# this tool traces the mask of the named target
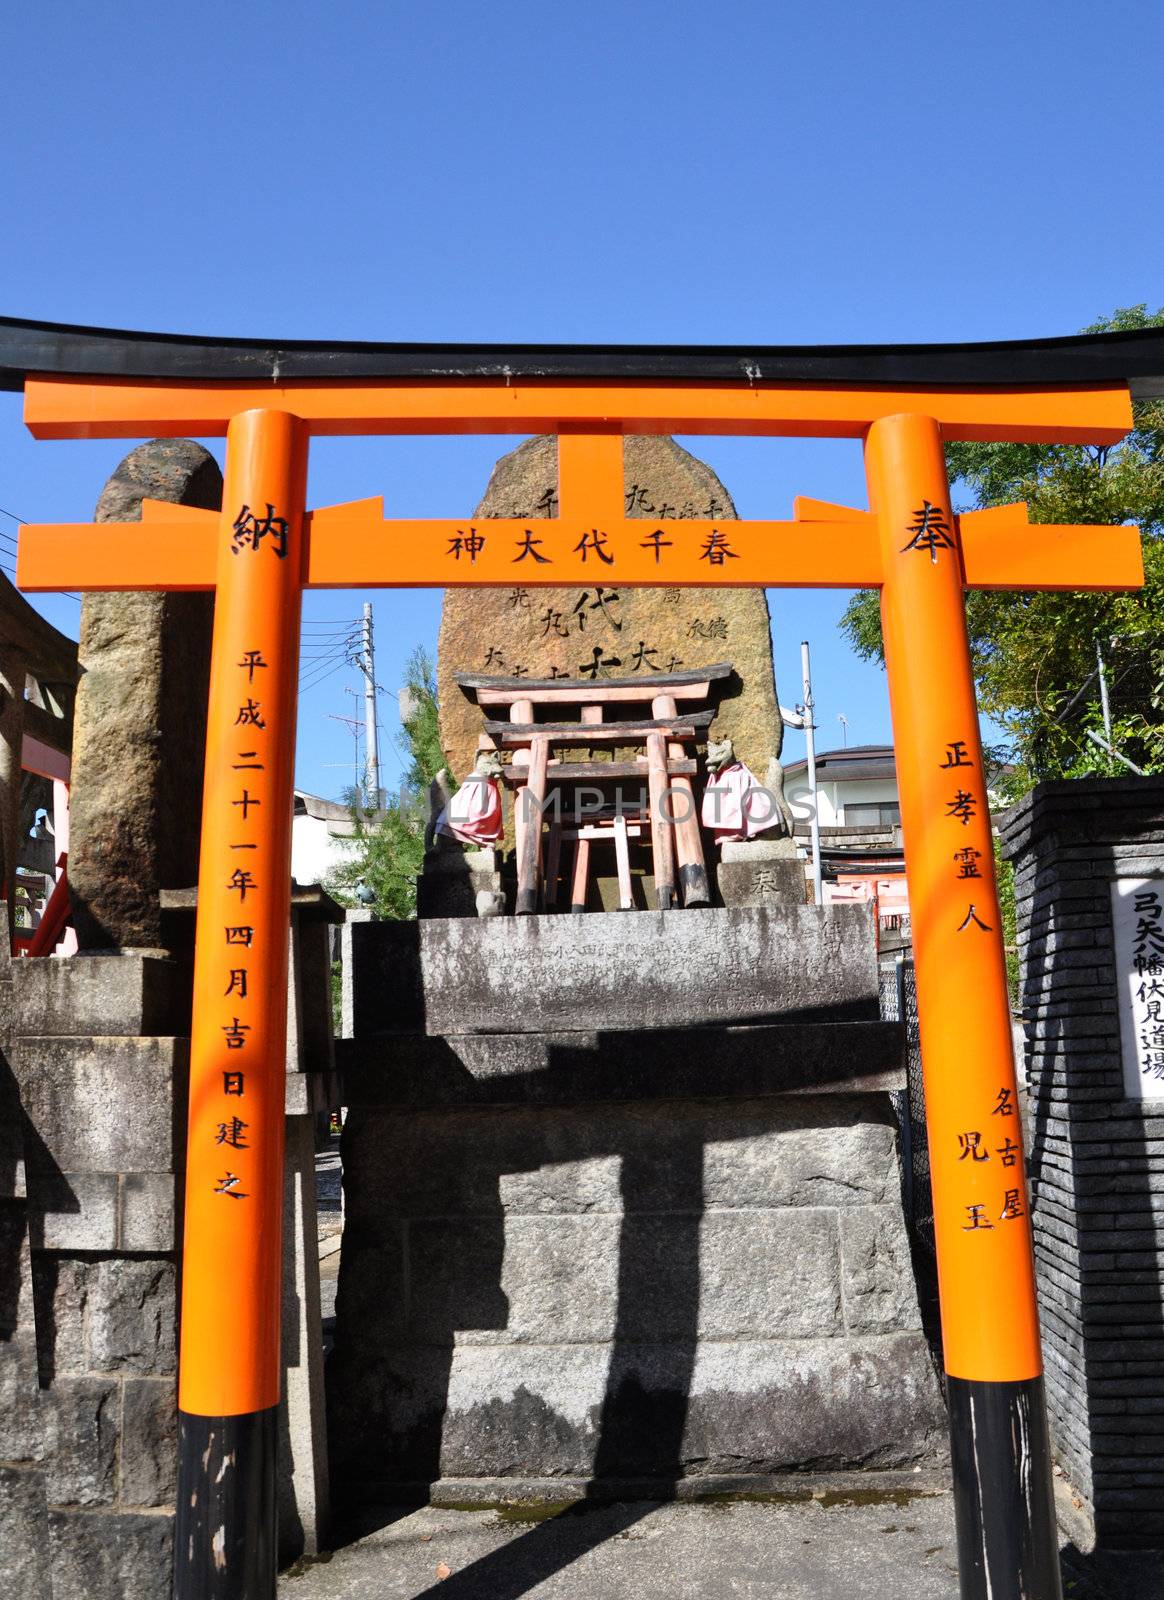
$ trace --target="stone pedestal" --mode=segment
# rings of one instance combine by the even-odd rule
[[[1148,1098],[1129,1094],[1123,1071],[1121,1003],[1133,986],[1127,964],[1118,968],[1113,939],[1112,886],[1120,880],[1157,880],[1164,901],[1164,780],[1127,778],[1041,784],[1002,820],[1004,850],[1014,864],[1028,1088],[1027,1128],[1048,1408],[1056,1456],[1075,1488],[1100,1542],[1118,1548],[1164,1546],[1164,1263],[1160,1253],[1159,1221],[1164,1208],[1164,1082],[1146,1082]]]
[[[901,1206],[891,1091],[902,1083],[900,1032],[891,1024],[857,1023],[616,1034],[505,1035],[347,1043],[349,1113],[343,1138],[348,1210],[329,1386],[334,1470],[342,1499],[390,1499],[463,1478],[598,1483],[608,1492],[659,1497],[679,1478],[927,1465],[942,1456],[945,1414],[918,1312]]]
[[[478,895],[499,895],[502,891],[501,875],[497,868],[496,853],[493,849],[462,850],[458,845],[426,853],[421,874],[417,879],[417,915],[420,919],[478,917]]]
[[[941,1458],[945,1418],[909,1267],[890,1094],[903,1084],[901,1029],[877,1020],[877,970],[867,909],[786,908],[352,927],[354,1037],[337,1045],[350,1109],[343,1136],[347,1215],[329,1386],[333,1484],[342,1499],[390,1498],[468,1479],[602,1486],[603,1492],[659,1498],[680,1478],[914,1466]]]
[[[458,919],[405,923],[359,922],[347,926],[345,983],[351,984],[353,1034],[422,1031],[432,1034],[593,1028],[597,1019],[610,1028],[639,1028],[743,1022],[762,1017],[876,1018],[878,1011],[874,934],[870,909],[863,905],[816,907],[800,904],[756,908],[702,909],[610,915],[505,917],[472,923]]]
[[[715,874],[719,898],[725,906],[805,905],[806,901],[806,882],[803,862],[798,859],[783,856],[770,858],[721,860]]]
[[[719,845],[719,859],[714,874],[719,901],[725,906],[734,907],[784,905],[804,905],[808,899],[804,860],[798,855],[793,841],[789,837],[762,836],[751,840],[725,841]]]

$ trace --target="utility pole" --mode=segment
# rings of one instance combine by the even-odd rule
[[[367,802],[372,809],[379,810],[382,804],[378,756],[376,692],[372,603],[365,602],[363,608],[363,624],[361,650],[355,661],[365,676],[365,743],[366,753],[365,786]]]
[[[814,891],[814,904],[822,904],[822,879],[819,814],[815,759],[814,722],[814,705],[811,683],[809,641],[802,641],[801,649],[802,661],[803,699],[802,707],[806,742],[807,775],[810,794],[811,814],[810,826]]]

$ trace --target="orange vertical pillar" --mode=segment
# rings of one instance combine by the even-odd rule
[[[182,1600],[264,1600],[275,1595],[275,1468],[280,1371],[281,1225],[291,828],[307,445],[303,423],[283,411],[256,410],[236,416],[229,425],[223,509],[219,538],[198,898],[184,1224],[179,1395],[179,1478],[175,1543],[175,1594]]]
[[[898,414],[872,424],[865,444],[870,503],[879,520],[883,573],[882,616],[913,933],[945,1362],[947,1375],[963,1600],[1060,1600],[1060,1589],[1029,1212],[989,811],[964,610],[964,577],[957,525],[953,517],[939,424],[927,416]]]

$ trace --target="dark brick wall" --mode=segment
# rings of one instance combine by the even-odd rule
[[[1029,1096],[1032,1204],[1049,1411],[1057,1459],[1093,1511],[1098,1540],[1114,1547],[1164,1547],[1164,1233],[1164,1101],[1128,1100],[1123,1081],[1111,910],[1112,880],[1164,873],[1164,780],[1127,778],[1042,784],[1002,819],[1003,848],[1014,863]]]

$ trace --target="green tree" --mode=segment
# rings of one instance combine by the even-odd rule
[[[379,918],[402,921],[416,915],[415,879],[423,864],[425,827],[428,819],[428,787],[445,763],[440,743],[434,668],[427,651],[418,647],[409,658],[401,700],[403,731],[397,742],[408,763],[398,792],[379,813],[369,812],[362,796],[353,790],[348,796],[355,830],[349,845],[350,857],[330,874],[327,887],[344,904],[356,904],[355,886],[362,879],[375,894],[374,911]]]
[[[1008,745],[996,754],[1013,764],[1006,786],[1014,799],[1041,778],[1126,773],[1128,769],[1091,742],[1087,732],[1103,733],[1095,645],[1100,642],[1105,657],[1116,747],[1146,772],[1164,772],[1164,402],[1156,399],[1135,404],[1133,433],[1112,448],[953,443],[946,450],[950,482],[970,495],[961,511],[1026,500],[1032,522],[1138,524],[1144,533],[1145,588],[1131,594],[971,591],[967,596],[967,624],[980,705],[1006,732]],[[849,604],[840,626],[860,656],[883,660],[877,591],[860,591]],[[1120,310],[1083,331],[1103,333],[1164,325],[1164,308],[1152,313],[1142,304]]]

